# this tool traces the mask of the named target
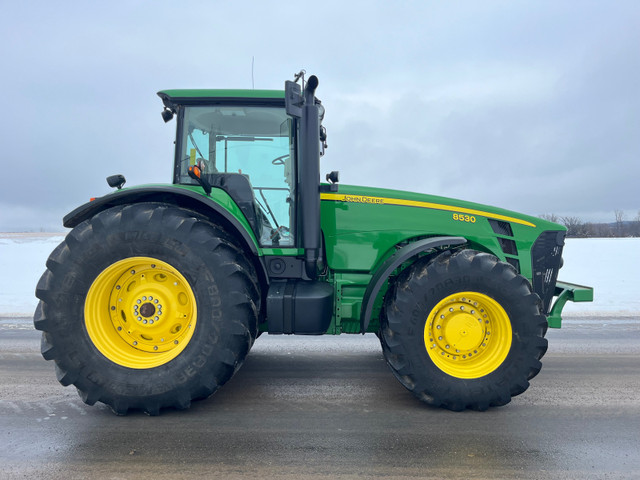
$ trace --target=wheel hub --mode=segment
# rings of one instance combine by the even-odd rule
[[[147,302],[148,303],[145,303],[140,307],[139,312],[141,316],[147,318],[151,317],[155,314],[156,310],[155,306],[151,303]]]
[[[477,348],[481,343],[485,336],[485,332],[482,326],[482,320],[473,316],[473,314],[454,310],[454,313],[449,316],[445,316],[444,324],[446,325],[445,330],[445,338],[451,343],[451,347],[460,350],[469,350],[473,348]],[[458,308],[464,308],[464,305]]]
[[[85,323],[95,346],[108,358],[116,363],[133,368],[149,368],[165,363],[179,354],[184,348],[192,335],[196,319],[196,301],[190,286],[185,278],[176,270],[168,264],[159,260],[145,257],[133,257],[112,264],[99,275],[90,288],[85,304]],[[107,309],[108,315],[104,314],[103,308]]]
[[[507,356],[511,345],[511,328],[508,316],[498,302],[483,294],[476,292],[463,292],[446,297],[435,306],[430,313],[425,324],[424,339],[427,352],[436,365],[442,370],[450,375],[462,378],[475,378],[486,375],[497,368]]]

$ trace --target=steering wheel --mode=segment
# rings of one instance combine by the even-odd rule
[[[282,155],[272,160],[272,164],[275,165],[284,165],[285,163],[285,159],[289,157],[291,155],[289,154],[284,154],[286,155]]]

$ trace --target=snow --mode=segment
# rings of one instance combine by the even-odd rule
[[[560,280],[594,287],[594,303],[578,303],[568,302],[563,311],[563,315],[570,316],[582,315],[597,316],[605,315],[610,316],[640,317],[640,238],[591,238],[587,239],[567,239],[563,253],[564,265],[558,276]]]
[[[568,239],[563,253],[564,265],[560,272],[559,280],[595,287],[595,301],[591,303],[567,303],[563,313],[568,317],[593,316],[640,317],[640,238],[608,238],[604,239]],[[51,251],[63,240],[64,236],[57,234],[6,234],[0,234],[0,317],[27,317],[32,315],[37,304],[34,292],[38,281],[45,269],[46,260]]]
[[[35,289],[40,277],[46,269],[46,260],[51,252],[63,239],[64,235],[36,234],[22,234],[2,233],[0,239],[0,317],[17,317],[32,316],[38,301],[35,297]]]

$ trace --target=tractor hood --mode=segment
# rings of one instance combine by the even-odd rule
[[[533,244],[543,231],[566,232],[565,227],[542,219],[490,206],[444,197],[394,190],[345,185],[339,185],[338,192],[321,192],[322,224],[327,250],[327,261],[331,267],[339,270],[347,265],[365,271],[371,271],[383,260],[395,251],[396,246],[405,242],[430,236],[453,235],[466,238],[470,248],[487,251],[516,266],[523,274],[530,273],[530,265],[525,261],[530,253]],[[357,267],[353,264],[357,258]]]

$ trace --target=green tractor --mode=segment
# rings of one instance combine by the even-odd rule
[[[325,146],[324,109],[315,94],[319,79],[300,73],[281,90],[166,90],[158,93],[164,103],[163,120],[177,119],[173,184],[123,188],[125,177],[116,174],[106,180],[116,190],[75,209],[64,218],[64,226],[72,229],[50,256],[35,292],[40,301],[34,315],[35,328],[42,331],[42,356],[55,362],[57,377],[61,385],[75,385],[85,403],[105,402],[118,415],[138,408],[154,416],[167,407],[187,409],[194,400],[208,397],[233,376],[260,334],[377,334],[388,366],[399,381],[421,401],[457,411],[503,405],[528,388],[530,379],[540,371],[541,359],[547,349],[546,327],[561,327],[561,311],[567,301],[592,301],[593,289],[557,281],[566,228],[544,220],[488,206],[417,193],[339,184],[338,172],[331,172],[321,184],[319,162]]]

